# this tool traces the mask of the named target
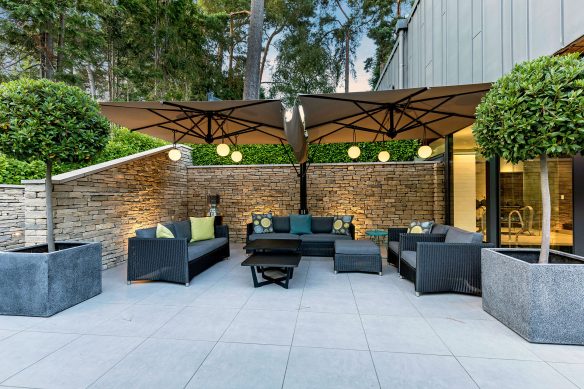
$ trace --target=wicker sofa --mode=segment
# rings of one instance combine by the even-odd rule
[[[215,238],[196,242],[190,243],[191,233],[190,221],[181,221],[165,224],[176,238],[170,239],[156,239],[156,227],[136,230],[136,237],[129,238],[128,251],[128,258],[127,279],[128,283],[138,280],[152,280],[182,283],[188,286],[192,278],[216,263],[229,257],[230,253],[228,225],[215,226]]]
[[[350,235],[331,234],[334,217],[312,217],[311,228],[312,234],[299,235],[290,233],[290,218],[287,216],[273,216],[273,233],[266,233],[260,234],[254,233],[253,224],[249,223],[247,226],[246,243],[258,239],[286,239],[301,240],[301,252],[303,256],[311,256],[334,257],[335,252],[334,245],[336,240],[346,240],[355,239],[355,226],[351,223],[349,229]]]
[[[491,244],[482,242],[483,237],[481,233],[468,232],[455,227],[439,224],[435,224],[429,234],[409,234],[406,229],[389,228],[388,261],[392,262],[392,258],[396,258],[400,276],[414,282],[416,294],[436,292],[457,292],[477,295],[481,295],[481,249],[495,246]],[[397,245],[392,243],[397,235]],[[397,249],[397,253],[393,250]]]

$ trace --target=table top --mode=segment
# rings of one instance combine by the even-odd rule
[[[251,241],[243,248],[249,250],[274,250],[297,251],[300,249],[301,241],[299,240],[273,239],[258,239]]]
[[[241,266],[253,266],[276,267],[298,267],[301,259],[301,254],[262,254],[254,254],[249,257],[241,263]]]
[[[386,230],[382,230],[376,229],[378,230],[366,230],[365,234],[368,236],[386,236],[388,235],[388,231]]]

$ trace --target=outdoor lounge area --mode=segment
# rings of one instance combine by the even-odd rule
[[[528,343],[482,310],[480,297],[456,294],[434,294],[416,298],[413,284],[397,275],[396,269],[384,261],[382,278],[374,274],[350,273],[334,274],[332,258],[306,257],[302,259],[288,290],[273,284],[254,290],[248,269],[239,265],[246,257],[241,244],[231,248],[231,256],[194,278],[188,288],[179,284],[152,282],[126,284],[126,266],[119,266],[103,272],[103,291],[101,295],[49,318],[0,316],[0,387],[59,388],[124,388],[128,387],[201,388],[392,388],[396,387],[469,388],[571,388],[584,386],[584,348],[578,346],[542,345]]]

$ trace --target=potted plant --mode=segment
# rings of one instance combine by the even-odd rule
[[[46,80],[21,79],[0,85],[0,152],[24,161],[41,160],[46,163],[46,175],[45,179],[46,199],[47,243],[0,253],[0,314],[48,316],[101,293],[101,244],[90,242],[55,242],[52,201],[52,170],[55,163],[88,161],[107,144],[110,128],[109,123],[100,113],[98,104],[79,88]]]
[[[584,151],[584,63],[577,54],[561,56],[543,57],[516,65],[512,71],[494,83],[477,108],[473,132],[480,153],[487,158],[500,157],[514,164],[531,159],[539,159],[542,202],[542,237],[540,249],[482,249],[482,261],[483,309],[529,341],[539,343],[584,344],[584,331],[582,327],[584,312],[584,258],[556,251],[550,251],[551,205],[548,172],[548,158],[573,156]]]

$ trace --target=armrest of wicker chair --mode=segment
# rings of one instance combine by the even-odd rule
[[[352,223],[350,223],[349,230],[350,235],[353,240],[355,240],[355,225]]]
[[[417,251],[417,244],[420,242],[444,242],[446,235],[442,234],[408,233],[400,233],[399,243],[400,241],[399,248],[400,252],[403,251]]]
[[[399,241],[400,235],[400,234],[407,233],[408,229],[409,228],[396,228],[392,227],[388,229],[388,242],[391,241]]]
[[[417,294],[431,292],[445,292],[449,291],[480,295],[481,291],[481,249],[495,246],[489,243],[441,243],[421,242],[417,244],[416,267],[416,279],[415,286]]]
[[[128,282],[136,280],[163,280],[172,282],[189,283],[188,270],[188,244],[187,239],[181,239],[175,238],[171,239],[143,238],[131,237],[128,242],[128,255],[127,278]]]

